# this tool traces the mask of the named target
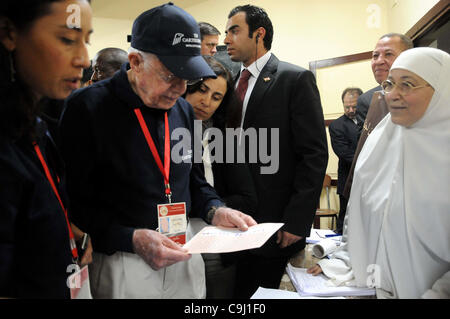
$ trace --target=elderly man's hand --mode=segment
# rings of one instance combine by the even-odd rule
[[[243,231],[249,230],[247,228],[257,224],[255,220],[250,216],[239,211],[226,207],[219,207],[216,211],[213,218],[211,223],[215,226],[232,227],[236,227]]]
[[[161,269],[181,261],[186,261],[192,256],[186,252],[188,251],[170,239],[156,231],[145,229],[139,229],[134,231],[133,238],[133,246],[135,253],[139,255],[152,269],[157,270]]]

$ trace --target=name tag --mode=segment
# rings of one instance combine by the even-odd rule
[[[186,205],[185,201],[180,203],[163,204],[157,205],[158,221],[158,229],[161,234],[165,235],[172,240],[180,244],[184,245],[186,242],[186,231],[187,227],[186,210]]]
[[[87,265],[80,269],[80,267],[74,264],[69,266],[67,271],[76,270],[73,274],[69,276],[67,280],[67,284],[70,290],[71,299],[92,299],[92,295],[91,295],[89,278],[88,267]],[[70,270],[69,268],[74,268]]]

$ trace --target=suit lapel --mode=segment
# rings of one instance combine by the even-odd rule
[[[273,53],[261,72],[256,82],[250,97],[247,105],[243,127],[245,129],[252,126],[253,121],[259,109],[259,106],[262,102],[267,91],[276,80],[276,72],[278,67],[279,61]]]

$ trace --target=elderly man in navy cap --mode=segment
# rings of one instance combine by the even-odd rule
[[[128,63],[111,78],[94,84],[73,94],[66,102],[66,108],[60,123],[63,156],[67,166],[67,184],[71,202],[70,211],[74,221],[91,235],[94,250],[92,267],[90,267],[91,288],[94,298],[205,298],[204,264],[200,254],[191,256],[181,245],[189,239],[190,230],[187,222],[189,213],[194,212],[214,225],[238,228],[244,230],[257,223],[249,216],[226,207],[214,190],[205,180],[199,165],[193,162],[193,142],[190,142],[181,162],[171,160],[171,150],[179,141],[171,139],[171,133],[177,128],[187,128],[193,137],[194,116],[191,106],[180,96],[186,91],[186,85],[202,78],[215,76],[200,54],[200,35],[197,23],[192,16],[170,2],[142,13],[134,22]]]

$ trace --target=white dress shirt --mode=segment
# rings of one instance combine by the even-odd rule
[[[264,68],[271,56],[271,52],[267,52],[267,53],[254,62],[247,68],[251,75],[248,81],[248,86],[243,102],[242,116],[241,123],[241,128],[243,128],[244,119],[246,110],[248,103],[250,97],[256,82],[260,74],[262,69]],[[241,67],[241,72],[240,75],[245,68],[246,69],[243,64]],[[236,81],[236,88],[238,84],[240,79],[240,78]]]

